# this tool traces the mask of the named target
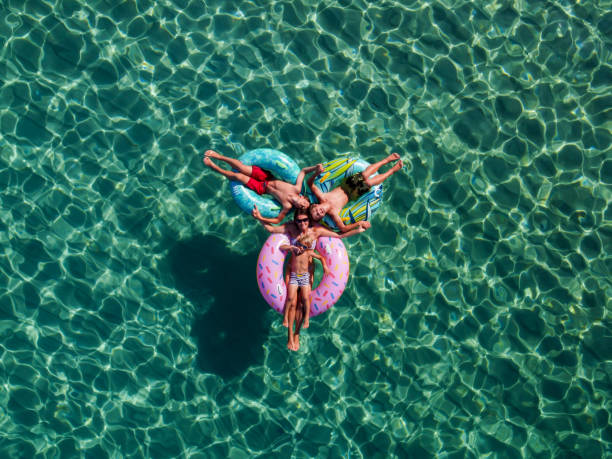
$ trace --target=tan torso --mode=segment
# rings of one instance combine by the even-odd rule
[[[325,202],[329,203],[330,207],[330,212],[337,215],[348,202],[349,200],[346,194],[341,188],[337,187],[329,192],[325,193],[324,198]]]
[[[290,268],[292,272],[300,273],[304,273],[309,272],[308,266],[309,266],[312,251],[306,250],[301,254],[297,256],[294,252],[292,255],[291,264]]]
[[[288,198],[288,197],[292,196],[296,198],[299,193],[295,186],[283,181],[277,180],[272,180],[268,182],[266,192],[273,196],[283,207],[291,207],[291,203]]]
[[[306,250],[300,254],[292,253],[290,267],[291,272],[301,273],[305,273],[309,271],[308,268],[312,254],[311,255],[312,250]],[[316,237],[316,233],[311,227],[304,233],[300,233],[297,231],[290,231],[290,238],[296,238],[302,234],[307,234],[309,233]]]

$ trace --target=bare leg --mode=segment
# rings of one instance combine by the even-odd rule
[[[311,260],[309,264],[310,283],[310,288],[312,291],[313,286],[315,269],[315,265],[313,261]]]
[[[291,253],[289,252],[286,262],[285,267],[284,279],[287,287],[287,296],[284,307],[283,316],[283,326],[288,328],[288,308],[289,294],[290,284],[289,286],[290,275],[289,270]]]
[[[231,180],[239,181],[240,183],[245,184],[250,180],[249,176],[242,173],[223,169],[213,162],[209,157],[204,157],[204,164],[224,176]]]
[[[227,163],[234,169],[235,169],[241,173],[251,177],[252,167],[244,164],[237,159],[224,156],[219,153],[212,150],[207,150],[204,155],[205,157],[218,159]]]
[[[294,343],[294,326],[296,311],[296,304],[289,304],[289,320],[288,335],[287,348],[290,350],[295,350]]]
[[[283,316],[283,323],[282,321],[283,326],[287,328],[288,326],[288,319],[289,303],[288,299],[286,299],[284,307]]]
[[[290,295],[288,292],[288,299],[286,303],[286,307],[288,310],[288,337],[287,348],[290,350],[294,350],[294,325],[296,313],[297,299],[297,285],[291,285]]]
[[[381,183],[403,167],[403,162],[400,158],[399,154],[393,153],[382,160],[367,167],[362,173],[366,183],[369,187],[375,186]],[[373,176],[382,166],[393,161],[398,161],[395,165],[387,171],[383,173]]]
[[[311,295],[311,290],[309,286],[304,286],[300,288],[302,297],[302,301],[304,313],[304,319],[303,328],[309,328],[309,322],[311,302],[310,293]]]
[[[315,274],[315,263],[311,260],[309,264],[310,281],[310,285],[307,296],[308,300],[308,306],[304,306],[308,311],[308,320],[310,316],[311,300],[311,294],[313,286]],[[306,326],[303,328],[308,328],[309,325],[304,325]],[[309,324],[309,320],[308,323]]]
[[[364,178],[368,178],[375,173],[384,165],[396,160],[400,159],[399,153],[393,153],[382,160],[375,163],[371,164],[362,171]]]
[[[383,181],[403,166],[399,165],[399,168],[397,164],[390,170],[376,177],[370,177],[374,174],[384,165],[389,163],[400,159],[399,153],[393,153],[384,159],[368,166],[362,173],[363,176],[369,186],[377,185]],[[399,164],[402,164],[402,161],[399,161]]]
[[[300,346],[300,332],[304,318],[303,300],[300,296],[296,310],[296,323],[293,342],[294,346],[294,350],[298,350]]]
[[[399,160],[392,168],[385,172],[365,179],[366,184],[371,187],[377,185],[381,183],[396,172],[400,170],[403,166],[403,161]]]

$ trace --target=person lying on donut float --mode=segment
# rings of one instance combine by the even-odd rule
[[[340,234],[330,230],[318,224],[312,225],[307,209],[295,209],[293,221],[277,226],[260,220],[267,231],[271,233],[283,233],[289,238],[289,244],[282,245],[280,249],[286,252],[291,251],[292,255],[290,263],[290,277],[283,316],[283,325],[288,327],[288,336],[287,349],[296,351],[299,347],[299,333],[301,328],[308,328],[310,313],[310,293],[311,289],[309,264],[312,258],[322,258],[314,250],[319,237],[345,238],[366,231],[366,222],[360,222],[355,229]],[[301,314],[296,315],[302,319],[294,329],[298,299],[298,293],[300,293],[304,310]],[[328,267],[323,264],[324,272]]]

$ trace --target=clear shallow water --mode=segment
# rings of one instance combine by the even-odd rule
[[[250,457],[255,456],[320,457],[603,457],[611,453],[610,405],[612,344],[610,292],[611,188],[610,2],[524,2],[513,7],[447,1],[435,3],[281,2],[127,2],[113,8],[108,2],[9,2],[0,8],[0,180],[2,184],[0,284],[0,365],[4,385],[0,397],[0,450],[5,457]],[[202,152],[211,146],[231,156],[263,146],[280,149],[306,165],[353,153],[371,161],[397,150],[407,162],[405,173],[392,177],[372,230],[347,243],[352,263],[351,280],[340,304],[313,323],[303,338],[303,352],[291,355],[284,349],[285,331],[249,280],[265,234],[231,202],[228,185],[201,165]]]

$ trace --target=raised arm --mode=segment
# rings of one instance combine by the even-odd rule
[[[280,212],[278,216],[274,218],[267,218],[262,216],[257,208],[257,206],[255,205],[252,212],[252,216],[258,220],[263,223],[272,224],[279,224],[285,217],[291,208],[292,207],[283,207]]]
[[[286,225],[280,225],[276,226],[265,222],[260,220],[260,221],[266,230],[271,233],[284,233],[286,230]]]
[[[307,167],[302,169],[299,173],[296,181],[296,185],[295,185],[298,192],[299,193],[301,193],[303,182],[305,175],[317,170],[317,169],[319,165],[314,165],[316,166]]]
[[[316,166],[316,173],[310,176],[307,182],[308,186],[319,202],[323,202],[324,196],[322,192],[314,183],[314,182],[318,176],[322,173],[323,169],[322,164],[321,166],[320,164]]]

